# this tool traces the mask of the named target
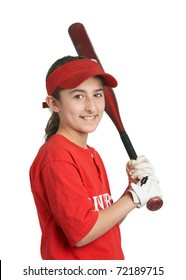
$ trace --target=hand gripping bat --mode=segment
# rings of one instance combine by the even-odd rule
[[[116,127],[120,135],[122,141],[130,159],[136,159],[137,155],[131,142],[128,135],[125,130],[123,125],[119,111],[119,109],[115,94],[112,88],[108,87],[105,87],[105,101],[106,105],[105,107],[105,111],[111,119]],[[83,24],[79,23],[74,23],[69,27],[68,31],[71,39],[78,54],[78,55],[97,60],[97,61],[103,69],[103,68],[91,42],[85,28]],[[155,211],[161,208],[163,204],[162,198],[156,197],[151,199],[147,202],[147,206],[148,210]]]

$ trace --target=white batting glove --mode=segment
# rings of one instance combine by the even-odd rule
[[[159,185],[159,180],[155,175],[153,166],[145,156],[140,156],[135,160],[131,160],[127,163],[126,168],[127,173],[129,178],[129,186],[127,189],[132,195],[134,203],[136,203],[138,208],[139,208],[145,205],[151,198],[158,197],[162,198],[162,194]]]
[[[156,180],[155,181],[153,176],[147,176],[142,178],[137,184],[133,183],[131,183],[131,184],[127,191],[131,193],[133,198],[134,203],[136,203],[138,208],[140,208],[146,204],[150,199],[157,197],[162,198],[162,194],[159,185]]]
[[[143,177],[149,176],[149,175],[154,177],[154,179],[158,184],[159,180],[154,174],[154,169],[152,165],[149,161],[145,156],[141,155],[135,160],[131,160],[127,163],[126,168],[126,169],[129,179],[130,182],[135,182],[135,184],[139,180],[143,179]]]

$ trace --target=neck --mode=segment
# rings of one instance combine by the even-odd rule
[[[56,134],[60,134],[62,135],[72,142],[81,147],[85,149],[87,149],[87,143],[88,133],[84,133],[73,131],[73,133],[65,130],[66,129],[59,128],[57,132],[56,133]]]

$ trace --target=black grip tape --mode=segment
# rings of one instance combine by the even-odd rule
[[[128,135],[125,131],[121,132],[120,131],[120,135],[123,143],[128,154],[130,159],[136,159],[137,157],[137,155],[131,142]]]

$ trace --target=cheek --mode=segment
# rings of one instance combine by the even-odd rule
[[[78,116],[80,114],[80,110],[79,106],[69,106],[69,104],[67,104],[63,106],[61,111],[61,115],[63,119],[72,118]]]
[[[98,106],[97,109],[98,107],[100,112],[104,112],[105,108],[105,99],[102,99],[101,102],[99,102],[97,106]]]

